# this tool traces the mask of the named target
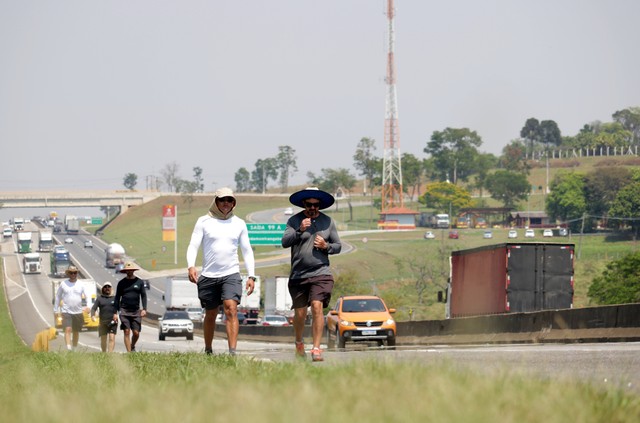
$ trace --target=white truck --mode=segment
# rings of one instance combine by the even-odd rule
[[[53,243],[52,232],[48,231],[42,231],[39,235],[39,239],[38,250],[41,252],[48,252],[52,251],[53,247]]]
[[[40,254],[36,252],[37,253],[28,253],[24,254],[23,259],[23,272],[26,274],[41,274],[41,264],[42,260]]]
[[[248,279],[248,276],[242,276],[242,295],[240,303],[238,306],[238,311],[243,313],[246,315],[245,324],[257,324],[261,305],[261,277],[256,276],[255,284],[253,293],[251,295],[247,295],[246,283]]]
[[[163,296],[166,310],[184,310],[188,308],[201,308],[201,304],[198,296],[197,285],[193,283],[186,277],[167,277],[165,281],[165,290]]]
[[[106,259],[105,266],[108,268],[114,268],[120,264],[124,264],[125,256],[125,250],[123,246],[117,243],[112,243],[107,246],[105,250],[106,255]]]
[[[17,233],[18,253],[31,253],[32,232],[27,232],[22,231]]]
[[[284,276],[276,276],[275,278],[266,280],[265,291],[265,300],[264,304],[265,308],[265,315],[277,314],[287,316],[291,313],[292,299],[288,289],[288,284],[289,278]]]

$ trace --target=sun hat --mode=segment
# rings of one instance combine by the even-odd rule
[[[319,200],[320,204],[319,209],[325,209],[333,205],[335,201],[334,197],[330,194],[315,187],[307,187],[307,188],[294,193],[289,197],[289,201],[294,205],[299,207],[304,208],[304,202],[309,199],[315,199]]]
[[[128,271],[134,271],[141,270],[132,262],[127,262],[124,266],[120,271],[120,273],[125,273]]]
[[[78,270],[76,266],[71,265],[66,269],[65,273],[68,277],[72,272],[78,273]]]

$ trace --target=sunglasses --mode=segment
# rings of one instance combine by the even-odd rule
[[[68,272],[68,274],[73,275],[78,274],[78,272]]]
[[[219,197],[221,198],[217,198],[216,201],[223,202],[232,203],[236,200],[232,197]]]
[[[308,208],[318,208],[320,206],[320,202],[310,202],[306,201],[308,202],[304,202],[305,207]]]

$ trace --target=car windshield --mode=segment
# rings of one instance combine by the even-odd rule
[[[174,311],[176,312],[169,312],[165,313],[163,321],[164,320],[187,319],[189,319],[188,313],[179,311]]]
[[[386,310],[381,300],[377,299],[359,299],[357,300],[344,300],[342,307],[342,312],[381,312]]]

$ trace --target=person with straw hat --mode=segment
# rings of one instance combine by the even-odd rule
[[[132,262],[126,262],[120,273],[126,273],[126,276],[118,282],[114,302],[114,308],[113,321],[118,322],[118,311],[120,316],[120,329],[122,329],[124,334],[124,343],[128,352],[135,352],[137,343],[142,326],[142,318],[146,316],[147,300],[147,295],[143,280],[134,275],[134,272],[140,269]]]
[[[84,324],[84,317],[83,312],[89,310],[86,306],[86,295],[82,286],[77,283],[78,275],[78,268],[72,265],[67,268],[65,273],[69,278],[62,282],[57,289],[54,307],[54,312],[61,314],[64,331],[64,337],[67,350],[76,350],[79,340],[79,334]]]
[[[329,255],[341,253],[341,243],[334,220],[319,211],[330,207],[335,201],[333,195],[314,187],[310,187],[292,194],[289,199],[292,204],[304,209],[289,218],[282,240],[282,247],[287,248],[291,247],[291,270],[288,287],[292,298],[294,313],[294,325],[296,355],[300,358],[306,357],[303,339],[304,325],[307,315],[307,309],[311,307],[313,346],[311,350],[312,361],[323,361],[320,345],[324,327],[323,308],[328,307],[334,283],[329,261]]]
[[[187,251],[188,276],[190,281],[197,284],[198,294],[202,307],[206,310],[203,325],[203,330],[206,354],[213,354],[212,345],[214,335],[215,321],[218,313],[218,309],[222,305],[227,321],[226,326],[229,355],[235,355],[239,328],[239,322],[237,316],[237,307],[241,300],[243,291],[238,254],[238,246],[241,249],[248,278],[246,284],[247,295],[251,295],[255,286],[255,261],[248,235],[248,230],[245,221],[234,215],[233,211],[236,205],[236,199],[231,189],[226,187],[216,190],[208,214],[200,217],[195,224]],[[197,256],[201,245],[203,252],[203,266],[199,277],[195,265]]]

